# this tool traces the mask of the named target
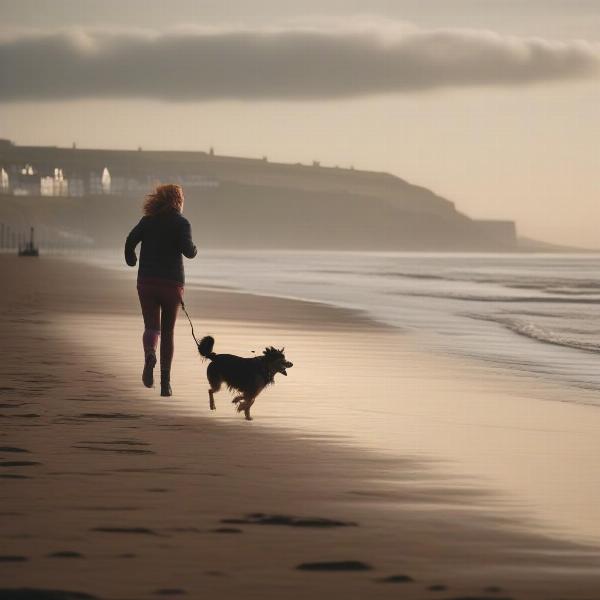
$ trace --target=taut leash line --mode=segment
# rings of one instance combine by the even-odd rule
[[[191,330],[193,338],[197,346],[199,346],[198,340],[197,340],[195,335],[194,330],[193,324],[184,304],[183,300],[182,299],[181,304],[183,310],[186,315],[191,327]]]

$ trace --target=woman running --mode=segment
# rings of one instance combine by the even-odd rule
[[[153,370],[156,363],[156,349],[160,337],[161,396],[171,396],[170,372],[174,349],[174,327],[179,307],[182,301],[184,286],[184,271],[182,255],[190,259],[196,256],[197,250],[192,240],[190,223],[182,215],[184,200],[182,187],[170,184],[160,186],[146,197],[143,208],[144,216],[128,235],[125,244],[125,259],[128,265],[134,267],[137,262],[135,247],[141,242],[137,286],[145,327],[143,342],[145,358],[142,380],[146,387],[154,387]]]

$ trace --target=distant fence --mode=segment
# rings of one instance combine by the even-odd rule
[[[35,245],[46,253],[53,253],[92,252],[94,248],[88,243],[83,243],[76,239],[64,239],[56,235],[49,235],[41,228],[41,232],[36,230],[36,236]],[[0,253],[15,253],[25,247],[30,238],[30,228],[15,227],[5,223],[0,223]]]
[[[22,239],[22,232],[18,231],[3,223],[0,223],[0,250],[5,251],[17,250]]]

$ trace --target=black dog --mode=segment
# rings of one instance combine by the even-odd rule
[[[285,359],[284,348],[278,350],[273,347],[265,348],[261,356],[245,358],[229,354],[217,354],[213,352],[214,338],[210,336],[205,336],[198,345],[198,350],[203,357],[208,358],[211,362],[207,369],[207,376],[210,386],[209,392],[210,410],[216,410],[213,393],[219,391],[223,381],[230,390],[235,390],[241,393],[231,401],[237,405],[238,412],[244,411],[247,420],[252,420],[250,409],[256,398],[266,386],[274,383],[274,377],[277,372],[287,376],[286,368],[290,368],[294,365]]]

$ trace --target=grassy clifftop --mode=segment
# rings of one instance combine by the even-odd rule
[[[100,247],[120,245],[128,229],[139,216],[143,194],[156,182],[181,182],[185,189],[187,214],[201,243],[208,247],[360,249],[366,250],[512,250],[515,244],[514,227],[510,222],[477,222],[458,212],[453,203],[424,188],[416,186],[390,174],[359,170],[273,163],[263,160],[218,156],[201,152],[164,152],[89,150],[47,147],[29,147],[0,143],[0,163],[18,182],[20,165],[31,164],[37,174],[51,174],[55,168],[61,168],[66,178],[88,182],[91,174],[99,174],[106,167],[110,172],[115,192],[118,182],[135,182],[137,192],[123,191],[105,195],[95,195],[88,190],[83,197],[53,197],[4,195],[0,199],[0,221],[25,230],[32,224],[39,229],[41,237],[70,236]]]

